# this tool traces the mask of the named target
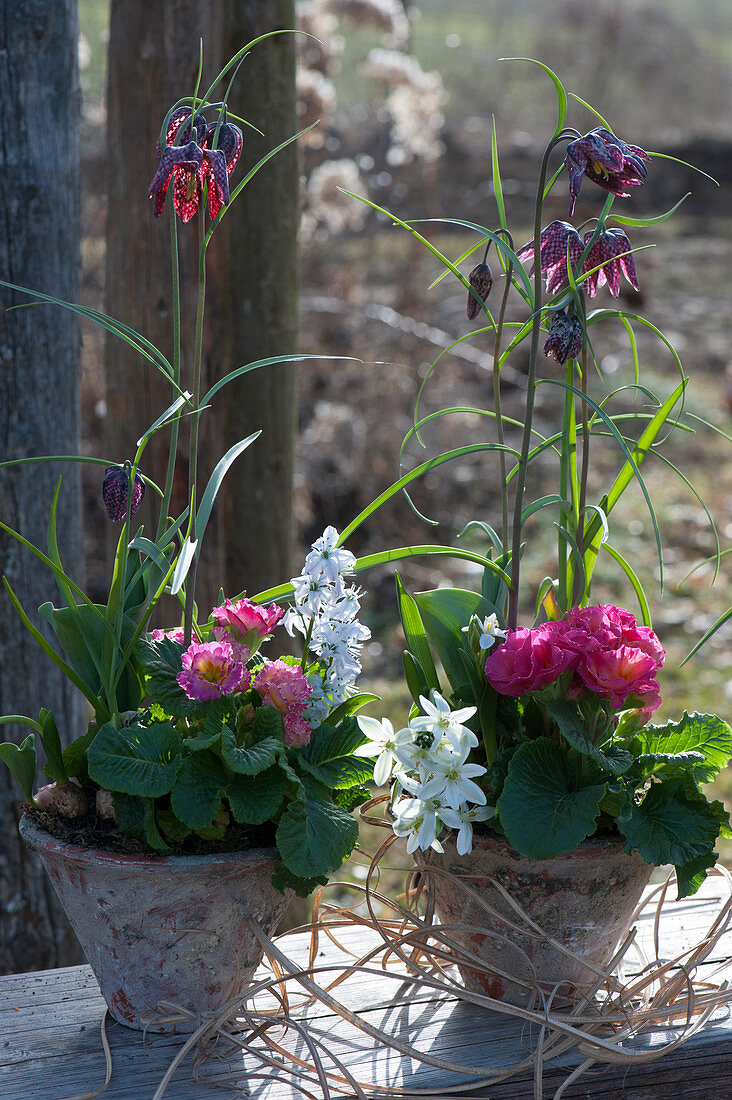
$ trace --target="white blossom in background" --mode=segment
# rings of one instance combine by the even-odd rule
[[[301,130],[315,123],[320,123],[299,139],[302,145],[314,148],[321,148],[325,142],[325,136],[332,123],[336,104],[336,96],[334,84],[319,70],[299,67],[297,71],[297,105],[298,123]]]
[[[438,160],[445,148],[439,138],[445,121],[442,109],[447,98],[441,75],[436,71],[425,72],[415,58],[396,51],[377,48],[370,51],[362,68],[367,75],[385,82],[390,90],[384,105],[392,116],[391,147],[386,158],[391,164],[404,163],[417,157],[430,163]]]
[[[479,743],[475,733],[464,725],[476,712],[475,706],[453,710],[439,692],[431,691],[431,698],[419,697],[423,713],[412,717],[407,728],[395,733],[388,719],[359,718],[359,724],[371,741],[360,750],[360,755],[377,756],[378,784],[393,778],[392,798],[393,830],[396,836],[407,838],[407,851],[433,849],[443,851],[439,838],[443,827],[457,829],[456,846],[461,855],[471,850],[473,822],[489,820],[495,812],[494,808],[485,806],[487,796],[475,780],[486,773],[486,767],[469,761],[470,749]]]
[[[370,208],[364,203],[358,201],[343,193],[344,190],[356,194],[364,194],[366,189],[356,164],[353,160],[347,159],[326,161],[312,170],[308,181],[307,196],[310,214],[331,233],[340,233],[346,231],[356,231],[362,228]]]
[[[385,43],[391,48],[401,48],[406,45],[409,35],[409,21],[400,0],[324,0],[325,7],[331,12],[341,17],[347,17],[360,27],[371,26],[385,34]]]
[[[291,579],[294,590],[294,605],[285,613],[284,626],[292,637],[296,631],[304,636],[307,651],[317,659],[317,667],[305,675],[313,690],[303,717],[315,728],[326,718],[331,709],[352,695],[355,682],[361,670],[360,655],[363,644],[370,636],[370,630],[358,621],[361,591],[358,587],[348,585],[345,578],[353,574],[356,559],[349,551],[337,546],[338,532],[330,525],[313,544],[306,558],[301,575]]]

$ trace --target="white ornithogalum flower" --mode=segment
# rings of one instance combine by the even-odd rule
[[[445,851],[437,838],[442,827],[438,819],[438,805],[433,802],[425,802],[415,798],[400,801],[394,807],[394,818],[392,829],[396,836],[407,838],[407,852],[410,854],[418,848],[425,850],[432,848],[439,852]]]
[[[439,692],[432,690],[432,700],[419,696],[423,714],[410,720],[410,727],[416,731],[426,731],[432,734],[435,746],[441,737],[445,736],[459,753],[465,745],[475,746],[479,743],[476,735],[463,724],[476,713],[477,708],[473,706],[453,711]]]
[[[457,851],[461,856],[470,852],[472,847],[473,822],[489,820],[495,813],[495,807],[490,807],[483,805],[469,807],[465,804],[456,808],[448,807],[441,807],[439,811],[440,820],[450,828],[457,829],[456,845]]]
[[[410,723],[410,738],[406,738],[395,748],[395,754],[401,766],[404,771],[417,774],[421,781],[425,781],[433,774],[435,766],[438,762],[447,766],[453,757],[454,751],[453,747],[449,741],[443,737],[436,741],[431,739],[431,734],[415,731]]]
[[[470,763],[460,759],[459,755],[455,755],[451,761],[435,761],[432,778],[427,781],[418,793],[418,797],[425,799],[437,798],[451,809],[456,809],[466,802],[485,804],[486,796],[473,779],[486,773],[486,768],[479,764]]]
[[[411,739],[411,733],[407,727],[395,732],[391,722],[385,718],[380,720],[367,716],[359,716],[357,720],[361,731],[371,740],[354,751],[354,755],[364,757],[377,757],[374,768],[374,782],[379,786],[385,785],[392,776],[395,764],[399,765],[395,750],[405,739]]]
[[[479,639],[479,644],[482,650],[490,650],[496,641],[505,639],[506,635],[506,631],[501,628],[495,613],[490,613],[480,624],[481,633]]]

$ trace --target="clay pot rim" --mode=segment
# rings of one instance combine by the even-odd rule
[[[491,831],[487,833],[474,833],[471,852],[461,856],[456,851],[456,841],[454,831],[442,841],[445,848],[445,855],[449,854],[451,859],[470,860],[472,854],[482,851],[491,851],[497,854],[504,853],[506,858],[514,862],[522,862],[526,864],[546,865],[566,860],[592,859],[598,856],[624,853],[628,859],[643,860],[638,851],[634,849],[629,853],[624,850],[625,840],[621,834],[594,834],[586,838],[575,848],[551,857],[532,857],[524,855],[512,846],[504,834]],[[428,866],[432,860],[439,862],[442,857],[440,853],[432,851],[423,852],[418,849],[413,854],[414,861]],[[648,864],[651,868],[657,865]]]
[[[24,840],[31,848],[51,854],[62,855],[67,859],[81,864],[92,863],[96,866],[104,864],[156,874],[165,873],[185,873],[199,868],[220,866],[223,870],[241,868],[241,864],[247,864],[244,871],[252,871],[266,864],[273,865],[281,859],[278,849],[274,846],[196,855],[169,855],[125,853],[78,845],[54,836],[39,825],[26,811],[19,821],[19,830]]]

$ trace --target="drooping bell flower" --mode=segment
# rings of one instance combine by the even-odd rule
[[[207,127],[204,143],[203,163],[201,173],[208,181],[208,207],[211,220],[215,219],[224,205],[229,203],[229,189],[228,180],[238,160],[243,144],[243,135],[238,127],[229,123],[223,123],[219,129],[218,137],[216,137],[216,124],[212,124]]]
[[[607,129],[599,127],[570,143],[566,150],[565,163],[569,176],[570,204],[568,215],[572,215],[584,176],[619,197],[630,197],[625,188],[642,186],[648,172],[643,161],[650,159],[649,154],[637,146],[629,144],[618,138]]]
[[[102,496],[109,519],[115,522],[125,520],[129,487],[129,472],[131,468],[130,462],[123,465],[112,465],[106,468],[102,486]],[[136,471],[132,490],[130,515],[134,516],[141,504],[145,493],[145,484],[140,474]]]
[[[470,273],[468,279],[471,286],[482,302],[486,301],[492,286],[492,273],[490,267],[485,263],[479,263]],[[472,321],[477,317],[480,311],[480,305],[473,292],[468,291],[467,310],[467,318]]]
[[[554,294],[568,285],[567,268],[567,256],[573,269],[579,260],[584,247],[583,241],[576,229],[569,223],[556,220],[543,229],[540,236],[540,262],[541,274],[546,276],[546,289],[549,294]],[[534,245],[533,239],[518,250],[517,256],[520,260],[533,259]],[[529,272],[533,272],[533,263]]]
[[[616,298],[619,296],[621,271],[634,290],[639,290],[633,256],[630,252],[632,246],[625,232],[619,228],[612,228],[601,231],[587,256],[583,266],[585,271],[590,271],[594,268],[598,268],[584,281],[589,299],[594,298],[598,288],[607,283],[611,295]],[[591,230],[585,235],[584,244],[588,243],[592,236]]]
[[[207,125],[205,117],[198,113],[193,120],[193,128],[189,123],[179,136],[179,132],[192,113],[190,107],[181,107],[171,115],[166,132],[166,146],[161,150],[158,142],[157,150],[161,161],[150,187],[150,196],[154,201],[153,212],[156,217],[162,213],[169,184],[173,178],[173,202],[176,212],[185,224],[196,214],[200,204],[204,183],[208,181],[209,213],[213,220],[229,201],[228,178],[235,165],[242,147],[242,133],[237,127],[225,122],[220,127],[216,137],[216,124]]]
[[[554,315],[550,328],[550,334],[544,345],[543,351],[546,356],[552,354],[557,363],[563,364],[570,358],[577,359],[581,353],[583,334],[581,322],[576,316],[570,316],[563,310],[558,310]]]

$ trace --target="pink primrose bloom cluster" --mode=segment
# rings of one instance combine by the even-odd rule
[[[264,703],[274,707],[281,713],[284,732],[284,743],[289,747],[303,747],[309,743],[312,731],[310,724],[304,719],[303,715],[313,690],[300,667],[291,665],[281,659],[266,663],[254,677],[254,687],[261,696]]]
[[[565,672],[572,672],[566,691],[566,698],[580,698],[589,691],[604,699],[608,699],[615,710],[634,708],[643,709],[646,721],[661,703],[659,688],[655,675],[663,663],[665,652],[654,632],[649,627],[639,626],[634,615],[626,610],[608,605],[572,609],[565,619],[546,623],[534,628],[519,628],[509,633],[505,641],[487,657],[485,670],[489,683],[501,694],[518,697],[531,692],[539,692],[551,685]]]

